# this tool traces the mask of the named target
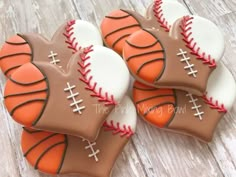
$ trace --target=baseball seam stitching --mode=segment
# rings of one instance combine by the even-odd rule
[[[134,133],[131,128],[131,126],[123,125],[122,127],[119,122],[116,123],[116,125],[112,119],[110,122],[106,121],[104,122],[103,126],[105,129],[105,131],[112,131],[113,133],[113,135],[120,134],[121,137],[127,136],[125,137],[130,138],[133,134],[134,136]]]
[[[91,71],[92,70],[88,67],[92,64],[89,61],[86,65],[85,62],[86,61],[90,59],[90,56],[87,55],[93,51],[93,47],[91,44],[91,46],[84,49],[80,54],[81,61],[78,61],[78,63],[80,67],[78,70],[80,73],[82,77],[78,78],[87,85],[85,88],[85,89],[90,91],[93,93],[89,94],[93,97],[97,97],[99,102],[104,102],[105,104],[105,106],[114,105],[118,104],[115,102],[114,97],[111,93],[111,95],[108,95],[108,92],[105,92],[105,95],[102,95],[102,89],[100,86],[98,93],[96,90],[97,86],[97,82],[92,83],[93,76],[90,76],[88,79],[87,76]]]
[[[169,25],[167,20],[164,17],[163,11],[162,8],[163,1],[161,0],[156,0],[154,3],[154,7],[153,9],[154,15],[157,19],[157,20],[162,28],[164,28],[166,32],[170,32],[169,31],[171,27],[171,25]]]
[[[218,112],[223,113],[227,113],[227,109],[225,108],[224,104],[220,104],[218,100],[213,100],[213,97],[209,97],[208,99],[207,94],[207,93],[202,96],[202,97],[205,103],[209,105],[211,107],[209,108],[216,109],[217,109]]]
[[[74,36],[72,40],[71,37],[74,33],[72,30],[74,30],[74,27],[73,26],[76,22],[76,20],[70,20],[72,21],[68,21],[66,26],[65,28],[65,32],[63,34],[66,38],[65,43],[69,44],[68,45],[68,48],[72,50],[73,52],[73,54],[82,49],[81,45],[80,47],[78,43],[78,42],[75,41],[76,39]]]
[[[190,49],[192,54],[196,56],[198,60],[202,60],[203,64],[207,64],[209,67],[210,68],[214,68],[216,67],[216,63],[215,58],[214,60],[210,54],[208,55],[204,52],[200,53],[200,49],[202,49],[196,44],[198,43],[194,42],[194,38],[190,35],[192,35],[192,32],[190,32],[192,29],[191,25],[192,25],[194,17],[188,16],[184,16],[181,23],[180,27],[182,31],[181,34],[183,36],[183,40],[186,44],[186,47]]]

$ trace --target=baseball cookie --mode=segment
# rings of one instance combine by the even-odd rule
[[[208,20],[197,16],[187,16],[176,21],[172,27],[170,33],[167,33],[155,30],[142,29],[132,34],[127,40],[124,46],[123,56],[131,73],[138,81],[154,87],[167,88],[175,88],[185,90],[196,95],[201,95],[205,92],[208,78],[211,73],[216,67],[217,63],[222,57],[224,50],[224,40],[222,34],[215,24]]]
[[[149,7],[147,11],[147,18],[143,17],[139,13],[129,10],[116,10],[112,12],[104,18],[101,24],[101,28],[102,34],[105,44],[109,47],[113,49],[120,54],[122,54],[123,46],[127,38],[134,32],[142,28],[154,28],[159,30],[168,32],[171,26],[177,19],[189,14],[188,10],[182,5],[179,2],[171,0],[155,0]]]
[[[0,64],[1,68],[5,75],[9,77],[16,69],[25,63],[34,61],[42,61],[46,62],[65,68],[68,62],[68,59],[77,51],[85,47],[89,47],[91,45],[102,45],[102,39],[100,34],[98,30],[95,26],[88,22],[79,20],[72,20],[60,26],[54,35],[51,41],[49,41],[40,35],[31,33],[29,34],[18,34],[8,39],[2,47],[0,54]]]
[[[113,166],[118,156],[121,152],[123,148],[135,132],[136,122],[136,110],[131,100],[126,96],[118,107],[109,115],[102,128],[96,141],[94,143],[87,140],[71,136],[35,130],[27,128],[23,129],[21,144],[24,155],[29,163],[36,169],[45,173],[54,174],[70,174],[70,173],[83,175],[89,177],[109,177]]]
[[[218,123],[223,116],[233,105],[236,95],[236,85],[233,76],[223,64],[219,63],[218,67],[213,72],[208,81],[207,88],[207,93],[203,96],[200,97],[184,91],[171,89],[160,89],[146,86],[138,82],[134,83],[133,94],[133,98],[139,114],[143,119],[156,126],[162,128],[196,137],[201,140],[207,142],[211,141],[215,129]]]
[[[91,141],[94,141],[102,124],[114,106],[118,104],[125,94],[128,88],[129,82],[129,72],[122,58],[116,52],[102,46],[92,46],[79,53],[77,53],[71,58],[66,72],[59,70],[57,66],[53,65],[48,62],[41,62],[27,63],[22,66],[10,76],[6,83],[4,97],[6,107],[13,119],[24,126],[31,127],[38,129],[77,136],[81,136]]]

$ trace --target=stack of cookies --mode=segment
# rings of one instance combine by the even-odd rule
[[[3,45],[0,54],[0,66],[7,79],[4,94],[4,103],[9,113],[14,120],[23,126],[21,145],[23,153],[30,165],[42,172],[50,174],[78,174],[82,176],[101,177],[109,177],[116,159],[126,144],[135,132],[136,124],[136,112],[145,120],[155,126],[179,133],[193,136],[205,142],[211,141],[214,130],[222,117],[232,107],[236,94],[236,84],[232,75],[220,60],[224,52],[224,40],[222,34],[215,24],[208,20],[198,16],[190,15],[187,9],[177,2],[170,0],[155,0],[148,8],[146,17],[130,10],[115,10],[105,17],[101,24],[101,32],[89,22],[78,20],[71,20],[60,26],[50,41],[38,34],[18,34],[9,38]],[[127,94],[130,83],[130,72],[133,77],[132,100]],[[102,46],[104,42],[107,47]]]
[[[122,55],[130,72],[135,80],[133,86],[132,95],[138,114],[146,121],[157,127],[183,134],[193,136],[205,142],[211,142],[214,130],[220,120],[226,112],[232,108],[236,95],[236,88],[235,81],[232,75],[221,61],[224,51],[224,39],[222,33],[215,24],[208,20],[198,16],[190,15],[187,9],[179,3],[172,0],[155,0],[153,4],[148,8],[146,18],[136,12],[128,10],[117,10],[112,12],[106,16],[102,23],[101,28],[102,33],[105,44]]]
[[[38,34],[18,34],[9,38],[3,45],[0,54],[0,62],[1,68],[8,79],[5,86],[4,97],[5,106],[14,120],[24,126],[21,141],[22,151],[28,162],[35,168],[45,173],[54,174],[78,174],[85,176],[108,177],[117,158],[126,144],[135,132],[136,122],[136,109],[130,98],[126,94],[130,80],[130,74],[122,58],[114,51],[103,46],[102,38],[98,29],[89,22],[78,20],[72,20],[62,25],[56,32],[50,41]]]

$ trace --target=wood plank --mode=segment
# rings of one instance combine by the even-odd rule
[[[210,19],[227,14],[233,11],[229,7],[228,1],[210,0],[204,1],[206,0],[201,0],[197,1],[193,0],[182,0],[185,1],[188,6],[190,7],[191,11],[195,14],[197,14],[201,16],[206,17]]]

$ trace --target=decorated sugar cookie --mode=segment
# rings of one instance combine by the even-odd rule
[[[55,132],[77,136],[81,136],[92,141],[96,138],[99,129],[109,113],[121,100],[127,91],[129,83],[129,72],[122,58],[116,52],[102,46],[92,46],[87,48],[81,53],[77,53],[71,58],[66,72],[59,70],[57,66],[51,64],[46,62],[41,62],[27,63],[22,66],[10,76],[6,83],[4,95],[5,105],[13,119],[24,126]]]
[[[133,96],[138,112],[143,119],[156,126],[162,128],[196,137],[201,140],[207,142],[211,141],[215,129],[218,123],[225,113],[230,110],[233,105],[236,95],[236,85],[233,76],[223,64],[219,63],[218,67],[213,72],[209,79],[207,86],[207,91],[204,96],[200,97],[184,91],[171,89],[160,89],[146,86],[138,82],[135,83],[133,89]]]
[[[75,52],[85,47],[89,47],[91,45],[102,45],[102,41],[101,36],[98,30],[95,26],[88,22],[80,20],[71,20],[60,27],[56,32],[53,37],[51,41],[49,41],[40,35],[32,33],[26,34],[18,34],[8,39],[3,46],[0,52],[0,64],[1,68],[5,75],[9,77],[15,70],[25,63],[29,62],[42,61],[50,63],[64,68],[67,66],[68,60]]]
[[[71,136],[35,130],[27,128],[23,129],[21,144],[23,153],[29,163],[36,169],[45,173],[54,174],[78,174],[90,177],[109,177],[113,166],[118,156],[121,152],[123,148],[135,132],[136,122],[136,110],[130,98],[125,97],[120,106],[117,107],[109,116],[103,125],[96,141],[94,143],[87,140]]]
[[[143,17],[139,13],[129,10],[116,10],[107,15],[104,19],[101,24],[101,29],[104,41],[107,46],[113,49],[120,54],[122,54],[123,45],[128,37],[134,32],[142,28],[154,28],[159,30],[168,32],[171,26],[177,19],[189,14],[188,10],[181,4],[179,2],[171,0],[155,0],[149,7],[147,11],[147,18]]]
[[[132,34],[127,40],[124,46],[123,56],[132,75],[139,81],[151,86],[163,88],[175,88],[185,90],[193,93],[197,95],[202,95],[205,91],[208,78],[212,71],[217,67],[217,63],[222,57],[224,50],[224,40],[222,34],[215,24],[208,20],[198,16],[186,16],[175,22],[171,29],[170,34],[155,30],[142,29]]]

